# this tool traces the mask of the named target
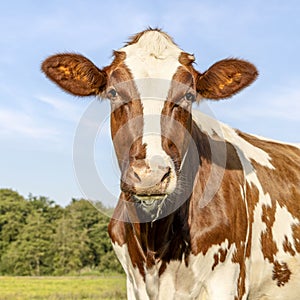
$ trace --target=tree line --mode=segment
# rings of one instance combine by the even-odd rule
[[[109,218],[92,206],[89,201],[82,199],[73,199],[68,206],[62,207],[46,197],[41,196],[37,197],[29,195],[26,199],[15,191],[8,189],[0,189],[0,275],[36,276],[55,275],[72,275],[84,273],[123,272],[113,251],[107,231]]]

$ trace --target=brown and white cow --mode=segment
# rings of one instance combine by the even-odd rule
[[[110,100],[112,110],[111,117],[111,132],[121,172],[121,192],[118,205],[109,226],[109,231],[115,251],[127,275],[128,299],[204,299],[209,300],[256,299],[300,299],[300,149],[293,145],[260,138],[233,129],[197,111],[192,111],[192,103],[205,98],[217,100],[230,97],[254,81],[258,74],[256,68],[248,62],[236,59],[227,59],[217,62],[203,74],[193,68],[194,56],[181,50],[166,33],[155,29],[150,29],[136,35],[122,48],[114,53],[114,61],[108,66],[100,70],[88,59],[78,54],[57,54],[45,60],[41,68],[48,77],[69,93],[80,96],[96,95]]]

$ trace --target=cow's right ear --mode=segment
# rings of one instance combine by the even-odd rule
[[[83,96],[98,95],[105,89],[107,81],[107,73],[99,69],[89,60],[83,56],[78,54],[67,53],[65,54],[59,54],[48,57],[42,64],[41,68],[48,78],[49,78],[66,91],[74,95]]]

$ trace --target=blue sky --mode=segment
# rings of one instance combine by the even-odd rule
[[[0,169],[0,187],[12,188],[25,196],[30,192],[36,195],[45,195],[63,205],[69,203],[72,197],[81,197],[82,193],[76,182],[72,157],[75,132],[81,118],[93,99],[76,98],[66,94],[46,79],[40,71],[40,64],[47,56],[58,52],[73,51],[84,54],[100,67],[110,64],[112,50],[120,48],[130,35],[140,31],[149,26],[162,28],[172,36],[180,47],[187,51],[195,54],[198,70],[203,71],[216,61],[228,57],[238,57],[246,59],[254,63],[260,71],[259,79],[249,88],[233,98],[221,102],[209,103],[210,108],[218,119],[244,131],[289,142],[299,142],[300,120],[299,116],[300,108],[300,2],[296,0],[285,1],[269,0],[240,1],[236,0],[220,1],[170,1],[108,1],[84,0],[20,1],[1,1],[0,8]],[[108,188],[118,194],[118,172],[114,160],[106,122],[98,136],[95,156],[100,176]],[[108,115],[108,101],[96,104],[95,110]]]

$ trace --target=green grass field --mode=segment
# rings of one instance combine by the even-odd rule
[[[94,300],[99,299],[110,300],[114,299],[117,300],[126,299],[126,283],[125,276],[119,275],[107,275],[109,276],[67,277],[0,277],[0,300],[79,300],[83,299],[88,300]]]

